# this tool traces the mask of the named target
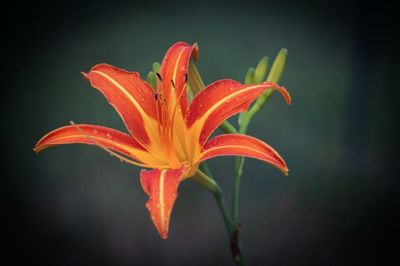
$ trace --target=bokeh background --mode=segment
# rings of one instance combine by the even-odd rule
[[[255,160],[247,159],[241,188],[240,219],[247,262],[252,265],[397,265],[399,244],[393,241],[399,211],[395,173],[398,137],[396,107],[399,94],[393,79],[398,71],[394,38],[392,7],[383,1],[370,3],[363,1],[313,1],[305,3],[292,1],[236,2],[197,1],[163,2],[152,1],[134,2],[84,2],[59,1],[30,4],[16,2],[3,10],[2,23],[4,41],[3,58],[2,143],[4,157],[2,171],[2,224],[4,253],[12,257],[11,266],[23,262],[30,265],[233,265],[222,220],[212,196],[192,181],[182,183],[172,217],[169,241],[160,240],[144,206],[147,199],[140,186],[138,168],[120,162],[99,149],[83,145],[59,146],[37,155],[31,149],[44,133],[70,122],[98,124],[125,130],[117,114],[101,95],[82,78],[80,71],[87,71],[96,63],[105,62],[146,75],[154,61],[160,61],[168,47],[176,41],[198,42],[200,49],[199,69],[206,83],[226,77],[242,80],[248,67],[255,65],[262,56],[273,58],[282,46],[289,51],[287,66],[281,83],[292,93],[293,105],[289,107],[276,94],[255,118],[249,133],[266,141],[279,151],[288,163],[290,174],[287,178],[274,168]],[[220,158],[210,161],[211,168],[225,192],[229,207],[234,170],[234,158]]]

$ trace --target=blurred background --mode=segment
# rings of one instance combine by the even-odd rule
[[[172,216],[169,239],[164,242],[158,235],[144,206],[147,199],[139,183],[139,168],[121,163],[98,148],[81,145],[67,145],[49,149],[37,156],[31,149],[46,132],[70,122],[99,124],[126,131],[115,111],[96,90],[91,89],[80,73],[98,63],[105,62],[146,75],[154,61],[161,61],[168,47],[175,41],[198,42],[200,49],[198,68],[206,84],[227,77],[242,81],[248,68],[256,65],[262,56],[274,57],[280,48],[288,48],[289,54],[286,69],[281,82],[291,93],[294,104],[289,107],[275,94],[253,121],[248,133],[269,143],[285,158],[291,173],[286,177],[270,166],[251,159],[246,160],[240,195],[240,219],[247,265],[399,265],[398,242],[393,241],[399,213],[395,175],[398,136],[396,106],[399,93],[392,79],[399,66],[395,59],[394,22],[390,5],[384,3],[359,1],[302,2],[284,1],[246,2],[187,1],[169,2],[94,2],[77,3],[63,1],[28,4],[17,2],[2,10],[4,96],[1,105],[3,149],[2,186],[2,229],[6,246],[2,251],[13,259],[8,265],[88,265],[233,265],[223,221],[212,196],[192,181],[182,183]],[[234,157],[210,160],[209,165],[224,191],[229,207],[234,170]]]

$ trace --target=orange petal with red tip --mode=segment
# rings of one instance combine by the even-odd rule
[[[274,89],[279,91],[284,97],[287,103],[290,104],[291,100],[289,93],[286,90],[275,83],[270,82],[266,82],[259,84],[247,84],[245,85],[233,80],[226,79],[217,81],[211,84],[195,96],[189,108],[186,118],[187,126],[190,127],[197,127],[196,130],[201,131],[199,135],[199,143],[202,147],[212,132],[225,120],[237,113],[246,111],[251,103],[267,89]]]
[[[258,139],[250,136],[238,134],[223,134],[225,135],[220,135],[213,138],[205,145],[200,158],[199,162],[212,158],[220,156],[242,156],[249,157],[261,160],[266,162],[272,165],[281,170],[284,174],[288,174],[288,169],[285,162],[279,154],[271,147],[269,145]]]
[[[177,170],[167,169],[162,170],[154,169],[149,171],[143,170],[140,172],[142,186],[146,194],[149,195],[149,199],[146,205],[152,220],[158,232],[163,239],[167,239],[171,212],[175,201],[177,197],[177,191],[180,179],[183,173],[183,169],[175,169]]]
[[[98,64],[91,69],[89,73],[83,73],[85,77],[89,80],[92,86],[100,91],[106,98],[110,104],[114,107],[121,117],[132,136],[140,143],[144,145],[150,145],[150,140],[145,125],[147,120],[151,118],[156,119],[155,94],[152,88],[143,80],[142,80],[138,72],[129,72],[107,64]]]
[[[186,112],[188,103],[187,102],[186,86],[188,66],[191,55],[197,59],[198,49],[197,43],[191,46],[189,44],[182,42],[177,42],[170,47],[165,56],[162,62],[160,69],[160,74],[163,82],[162,86],[162,92],[167,102],[170,102],[170,98],[174,95],[175,99],[179,100],[182,112]]]
[[[62,127],[51,131],[39,140],[34,149],[37,153],[47,148],[58,145],[79,143],[97,145],[97,143],[109,149],[126,155],[133,158],[136,158],[135,151],[145,152],[145,150],[137,141],[127,134],[110,128],[93,125],[82,124],[78,125],[74,125]]]

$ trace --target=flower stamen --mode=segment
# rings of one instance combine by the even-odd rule
[[[170,115],[168,103],[165,98],[163,93],[164,91],[164,84],[161,75],[157,72],[158,81],[157,92],[155,97],[156,105],[156,114],[158,122],[158,128],[160,145],[164,147],[160,150],[163,150],[167,161],[169,161],[170,166],[178,167],[179,161],[177,158],[174,147],[171,137],[172,136],[171,132],[173,132],[173,120]],[[173,87],[174,85],[173,81],[172,83]]]
[[[179,104],[178,104],[180,101],[186,90],[187,84],[187,74],[185,82],[184,87],[181,91],[180,95],[178,97],[175,101],[175,105],[173,109],[171,121],[172,127],[171,126],[170,136],[170,140],[173,141],[174,133],[174,128],[173,128],[175,124],[175,118],[178,107],[181,108]],[[189,158],[185,143],[182,142],[183,141],[185,142],[185,140],[178,137],[178,141],[184,153],[186,158]],[[171,81],[172,85],[175,90],[175,85],[172,79]],[[182,110],[180,110],[181,112],[182,114]]]

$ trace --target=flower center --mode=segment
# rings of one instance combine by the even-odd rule
[[[159,149],[169,166],[174,169],[178,169],[179,168],[188,161],[188,156],[186,150],[186,134],[185,133],[186,125],[183,120],[182,111],[179,104],[179,100],[182,95],[176,98],[173,92],[168,99],[165,98],[163,82],[164,82],[159,74],[157,74],[159,79],[157,89],[157,93],[155,94],[155,98],[157,122],[157,126],[160,149]],[[175,91],[175,85],[171,79],[172,86]]]
[[[193,176],[196,172],[198,168],[198,164],[194,165],[190,162],[188,161],[186,161],[182,163],[183,173],[181,177],[181,180],[184,180],[188,178]]]

